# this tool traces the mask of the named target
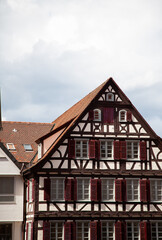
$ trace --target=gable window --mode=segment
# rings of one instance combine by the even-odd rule
[[[139,240],[139,223],[137,222],[127,222],[127,240]]]
[[[51,200],[64,200],[64,179],[60,178],[52,178],[51,181]]]
[[[112,179],[102,179],[101,183],[102,185],[102,200],[105,201],[114,201],[114,180]]]
[[[77,199],[80,200],[90,200],[90,179],[77,179]]]
[[[88,140],[76,140],[75,143],[75,152],[76,158],[88,158]]]
[[[51,222],[50,227],[50,236],[51,234],[50,240],[63,240],[63,223],[61,222]]]
[[[130,201],[138,201],[139,199],[139,180],[135,179],[131,180],[133,179],[129,180],[126,180],[127,192],[127,200]]]
[[[114,101],[114,94],[112,93],[107,93],[106,98],[107,101]]]
[[[128,141],[127,144],[127,158],[130,159],[139,159],[139,142],[135,141]]]
[[[0,177],[0,202],[13,202],[14,200],[14,177]]]
[[[93,111],[94,117],[94,121],[101,121],[101,110],[99,109],[94,109]]]
[[[15,151],[16,149],[13,143],[7,143],[6,146],[7,144],[7,149],[11,151]]]
[[[2,225],[0,222],[0,239],[5,239],[3,240],[8,239],[12,239],[12,224],[10,224],[4,223],[6,224],[2,223]]]
[[[77,240],[89,240],[89,234],[90,236],[89,231],[89,222],[77,222],[77,230],[76,228],[77,232],[76,230],[77,234]]]
[[[151,200],[154,201],[162,201],[162,180],[150,180],[150,184],[151,188],[150,191],[151,189]]]
[[[162,222],[152,222],[151,225],[151,236],[152,234],[151,239],[154,240],[158,240],[156,239],[161,240],[162,238]]]
[[[33,151],[32,146],[29,144],[25,144],[23,145],[25,150],[26,151]]]
[[[100,141],[100,149],[101,147],[100,151],[101,157],[103,159],[112,159],[113,155],[113,142],[111,141]]]
[[[114,240],[114,223],[112,222],[102,222],[102,223],[101,227],[102,226],[101,230],[102,232],[101,236],[101,240]]]
[[[126,115],[127,112],[124,110],[120,110],[119,113],[119,121],[121,122],[125,122],[126,120],[127,113]]]

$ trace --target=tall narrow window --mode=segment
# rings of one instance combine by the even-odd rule
[[[121,122],[125,122],[126,120],[126,115],[127,117],[126,113],[128,113],[124,110],[120,110],[119,113],[119,121]]]
[[[51,200],[64,200],[64,179],[59,178],[57,179],[51,179]]]
[[[90,179],[77,179],[77,199],[80,200],[89,200],[90,198]]]
[[[113,142],[111,141],[102,141],[100,142],[100,146],[101,150],[100,148],[101,159],[112,159],[113,155]]]
[[[50,240],[63,240],[63,223],[61,222],[51,222],[50,227],[51,236]]]
[[[88,140],[76,140],[75,145],[75,150],[76,158],[88,158]]]
[[[128,180],[126,181],[127,189],[127,200],[130,201],[139,201],[139,180],[135,179],[133,180]]]
[[[89,222],[77,222],[77,240],[89,240],[89,234],[90,236],[89,231]]]
[[[152,222],[151,225],[151,239],[154,240],[162,240],[162,222]]]
[[[0,202],[13,202],[14,200],[14,177],[0,177]]]
[[[137,222],[127,222],[127,240],[139,240],[139,223]]]
[[[114,94],[112,93],[107,93],[106,96],[106,100],[109,101],[114,101]]]
[[[101,236],[101,240],[114,240],[114,223],[112,222],[102,222],[102,223],[101,227],[102,226],[101,230],[102,232]]]
[[[94,121],[101,121],[101,110],[99,109],[94,109],[93,111],[94,115],[93,113],[94,119]]]
[[[130,159],[139,159],[139,142],[135,141],[128,141],[127,144],[127,158]]]
[[[114,180],[112,179],[103,179],[101,180],[102,186],[102,200],[105,201],[114,201]]]
[[[151,200],[154,201],[162,201],[162,180],[150,180],[150,184],[151,188],[150,191],[151,189]]]

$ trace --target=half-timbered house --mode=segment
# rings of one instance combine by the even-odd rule
[[[52,131],[37,140],[38,148],[38,154],[33,161],[31,166],[23,172],[26,180],[26,227],[25,240],[89,240],[155,240],[162,239],[162,144],[161,139],[155,133],[111,77],[105,82],[64,113],[52,123],[56,125]]]

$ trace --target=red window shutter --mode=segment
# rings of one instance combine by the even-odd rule
[[[28,223],[26,223],[26,240],[28,240],[28,227],[29,227]]]
[[[96,179],[91,179],[91,200],[93,201],[97,201],[98,200],[97,197],[97,187],[98,183],[97,185],[98,180]]]
[[[30,181],[28,179],[27,184],[27,202],[29,202],[29,187]]]
[[[147,180],[147,200],[150,201],[150,180]]]
[[[124,240],[127,239],[127,226],[126,222],[123,222],[122,225],[122,237]]]
[[[90,140],[89,143],[89,158],[94,159],[96,158],[96,141],[94,140]]]
[[[49,201],[50,199],[50,191],[51,185],[50,187],[51,183],[50,179],[44,179],[44,200],[45,200]]]
[[[31,240],[33,240],[33,225],[34,225],[32,221],[31,226]]]
[[[146,143],[145,141],[141,141],[140,144],[140,159],[143,160],[147,160],[147,156]]]
[[[96,140],[96,157],[98,161],[100,158],[100,141],[98,140]]]
[[[34,201],[35,197],[35,181],[36,180],[32,179],[32,201]]]
[[[76,223],[75,222],[71,222],[72,233],[72,237],[71,240],[76,240]]]
[[[140,178],[140,200],[143,202],[147,202],[147,180],[141,180]]]
[[[115,223],[115,240],[122,240],[122,222],[119,221]]]
[[[119,160],[120,158],[120,144],[119,146],[120,142],[118,141],[114,141],[114,158],[115,160]]]
[[[77,179],[73,179],[73,200],[75,200],[76,202],[77,198]]]
[[[97,182],[97,195],[98,201],[101,201],[101,179],[98,179]]]
[[[115,200],[119,202],[123,201],[122,200],[122,180],[120,180],[116,179],[115,182]]]
[[[120,159],[122,159],[126,160],[126,141],[120,141]]]
[[[69,141],[68,148],[69,146],[68,150],[68,154],[69,158],[75,158],[75,140],[73,139],[69,139]]]
[[[141,236],[140,240],[148,240],[147,231],[147,222],[141,222],[140,225],[140,236]]]
[[[64,225],[64,240],[72,240],[72,235],[71,222],[66,222]]]
[[[97,222],[90,222],[90,240],[97,240]]]
[[[127,121],[130,122],[132,121],[132,115],[131,111],[127,111]]]
[[[127,201],[127,190],[126,185],[126,181],[125,178],[122,182],[122,186],[123,192],[122,190],[123,196],[123,201]]]
[[[98,240],[101,239],[101,222],[98,221],[97,228],[97,238]]]
[[[103,115],[103,123],[108,123],[109,124],[114,122],[114,108],[104,108]]]
[[[65,199],[66,201],[71,200],[72,200],[72,183],[73,179],[65,179]]]
[[[95,111],[91,110],[89,112],[89,120],[91,120],[89,121],[94,120],[94,112]]]
[[[43,222],[43,240],[50,240],[50,222]]]

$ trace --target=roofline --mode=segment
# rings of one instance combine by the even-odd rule
[[[38,124],[42,125],[40,124],[46,125],[51,124],[49,125],[53,125],[53,123],[49,123],[37,122],[32,122],[18,121],[2,121],[2,125],[4,123],[13,123],[26,124]]]

